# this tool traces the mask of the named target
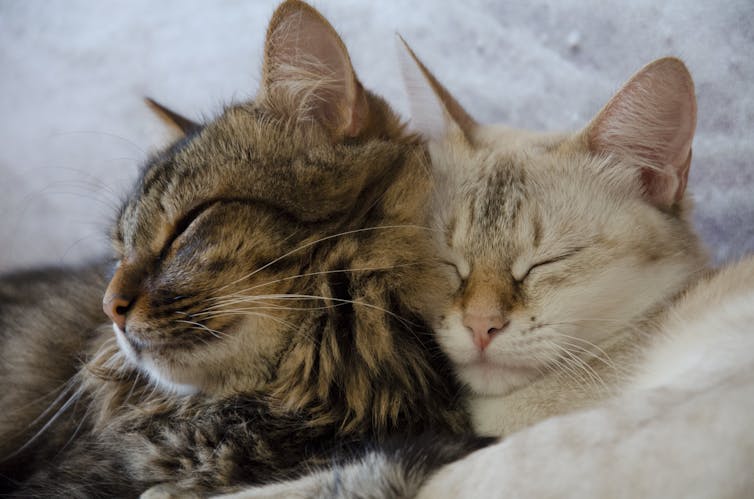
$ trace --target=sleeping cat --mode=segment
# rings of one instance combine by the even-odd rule
[[[472,389],[474,427],[480,433],[504,436],[547,417],[582,408],[617,393],[634,371],[660,315],[706,271],[706,256],[690,222],[690,202],[685,195],[696,119],[696,103],[692,79],[681,60],[665,57],[640,69],[583,130],[574,134],[538,133],[476,124],[418,60],[416,66],[434,93],[428,97],[412,99],[419,125],[440,116],[442,123],[424,131],[431,138],[430,153],[437,180],[436,190],[443,194],[434,205],[435,223],[445,236],[440,244],[459,275],[458,291],[435,328],[442,349],[449,355],[460,378]],[[430,108],[434,95],[439,110]],[[409,81],[410,90],[423,88]]]
[[[361,87],[341,39],[321,15],[303,2],[288,0],[276,10],[268,28],[261,88],[254,101],[228,107],[219,118],[202,126],[160,108],[186,135],[149,161],[111,229],[117,262],[106,285],[101,266],[75,270],[16,274],[0,280],[0,385],[0,473],[5,491],[17,496],[133,496],[163,482],[197,493],[288,477],[367,442],[379,443],[396,434],[466,432],[470,422],[447,364],[428,331],[432,303],[443,301],[450,273],[438,263],[426,221],[429,181],[423,147],[382,100]],[[482,440],[469,439],[443,460],[449,462],[484,444]]]
[[[417,122],[430,139],[430,155],[442,195],[434,208],[449,260],[456,266],[461,283],[455,298],[435,328],[441,345],[472,392],[472,415],[476,431],[510,437],[438,472],[418,494],[419,498],[468,497],[751,497],[754,492],[754,442],[748,422],[754,403],[754,257],[711,271],[690,221],[690,203],[686,191],[697,111],[693,82],[683,62],[666,57],[648,65],[635,74],[583,130],[575,134],[544,134],[478,125],[418,60],[406,70]]]
[[[419,499],[467,497],[506,498],[515,497],[599,499],[609,497],[740,499],[754,497],[754,436],[751,431],[751,417],[754,407],[754,256],[739,263],[734,263],[695,283],[647,332],[655,336],[629,382],[623,384],[620,395],[590,409],[552,418],[510,435],[503,442],[474,453],[467,458],[439,470],[422,488]]]
[[[746,418],[754,406],[754,257],[716,273],[707,269],[705,256],[689,221],[689,201],[685,194],[696,115],[693,81],[682,62],[671,57],[655,61],[638,72],[583,131],[575,134],[540,134],[478,125],[415,57],[404,65],[416,124],[427,137],[436,178],[434,216],[442,238],[437,242],[458,274],[456,293],[435,325],[438,340],[464,382],[472,388],[472,415],[477,432],[511,437],[438,471],[424,487],[405,455],[377,451],[351,463],[291,482],[248,491],[231,497],[352,497],[367,493],[372,497],[610,497],[749,497],[754,488],[750,470],[754,449]]]

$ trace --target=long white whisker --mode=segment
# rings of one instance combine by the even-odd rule
[[[70,390],[75,384],[77,380],[75,374],[73,376],[50,391],[20,407],[17,409],[24,409],[39,402],[52,395],[56,392],[61,391],[55,399],[49,404],[45,410],[26,426],[27,429],[33,426],[51,410]]]
[[[562,379],[560,375],[564,376],[577,386],[582,386],[583,382],[582,377],[577,374],[567,361],[567,360],[563,355],[562,351],[559,350],[555,344],[551,342],[546,343],[553,349],[556,356],[557,356],[555,362],[551,361],[547,364],[551,373]]]
[[[568,338],[564,336],[565,340],[561,343],[569,348],[573,349],[582,354],[589,357],[590,359],[594,359],[602,363],[618,374],[621,370],[609,357],[605,357],[592,349],[579,344],[568,341]]]
[[[286,311],[307,311],[326,310],[346,305],[342,303],[338,303],[339,304],[313,307],[290,307],[282,305],[271,305],[255,306],[244,308],[235,308],[221,309],[191,314],[192,318],[200,318],[205,321],[224,316],[230,313],[239,312],[245,312],[265,310]]]
[[[393,265],[389,266],[337,269],[322,271],[315,271],[286,277],[262,283],[237,291],[233,294],[237,295],[248,292],[258,288],[286,281],[304,277],[308,277],[318,275],[324,275],[337,273],[370,271],[389,270],[417,265],[421,263],[420,261],[410,262],[411,263]],[[219,300],[223,299],[223,295],[212,299],[215,300]],[[227,296],[234,296],[232,295],[224,295]]]
[[[546,326],[550,326],[559,336],[575,341],[584,343],[588,349],[593,349],[604,357],[605,361],[610,363],[615,366],[607,352],[598,345],[586,339],[564,333],[557,326],[578,326],[578,321],[569,322],[565,321],[559,322],[552,322],[544,324]]]
[[[228,336],[227,334],[217,330],[210,328],[202,323],[186,320],[180,319],[176,319],[176,322],[183,323],[199,327],[200,329],[210,333],[217,338],[222,338]]]
[[[559,380],[565,380],[564,385],[568,381],[575,382],[576,378],[574,378],[573,374],[566,372],[560,354],[556,352],[556,359],[546,358],[544,363],[545,369],[545,374],[554,376]]]
[[[240,303],[246,303],[261,300],[317,300],[330,301],[339,303],[356,305],[374,309],[385,313],[393,317],[402,323],[405,327],[410,327],[413,323],[389,310],[369,303],[352,300],[315,295],[301,294],[271,294],[267,295],[245,296],[238,297],[236,301],[222,303],[223,306],[234,305]],[[219,305],[207,308],[218,308]]]
[[[25,450],[32,444],[64,413],[68,410],[73,403],[77,401],[84,391],[84,388],[80,386],[52,416],[40,429],[19,448],[4,459],[12,458]]]
[[[564,357],[564,361],[571,365],[575,369],[580,369],[585,374],[584,381],[588,381],[596,386],[598,385],[602,387],[605,391],[609,391],[608,387],[599,374],[586,362],[579,356],[566,347],[555,342],[551,342],[553,346],[561,351],[567,358]]]
[[[248,274],[233,281],[219,288],[218,291],[228,287],[251,277],[257,273],[267,268],[281,260],[297,252],[322,242],[339,237],[363,232],[381,230],[404,228],[411,228],[423,230],[437,230],[427,227],[407,224],[405,225],[390,225],[370,227],[351,230],[323,237],[311,242],[305,243],[287,252]]]

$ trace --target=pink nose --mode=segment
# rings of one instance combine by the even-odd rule
[[[466,313],[463,318],[463,324],[472,332],[474,344],[478,347],[480,351],[484,351],[491,342],[495,336],[507,326],[508,322],[499,314],[481,315]]]
[[[120,295],[112,295],[107,293],[103,301],[103,311],[122,331],[125,330],[126,322],[126,315],[133,302],[133,299]]]

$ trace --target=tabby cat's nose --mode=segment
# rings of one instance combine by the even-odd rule
[[[126,315],[134,300],[132,298],[117,294],[107,294],[103,300],[103,311],[121,331],[125,331],[126,321]]]
[[[493,314],[485,315],[479,314],[465,313],[463,317],[463,324],[469,329],[473,336],[474,343],[480,351],[484,351],[491,342],[496,334],[502,331],[507,326],[508,321],[503,318],[501,314]]]

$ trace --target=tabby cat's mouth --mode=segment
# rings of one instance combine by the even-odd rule
[[[130,361],[137,363],[139,359],[141,350],[143,346],[133,341],[133,339],[123,331],[114,323],[112,325],[114,333],[115,333],[116,341],[120,349]]]
[[[134,334],[128,331],[124,331],[113,323],[113,327],[118,345],[122,351],[134,361],[140,359],[145,353],[150,354],[159,354],[167,350],[174,352],[181,350],[191,350],[194,346],[193,342],[185,342],[161,340],[148,340],[141,338],[138,334]]]

